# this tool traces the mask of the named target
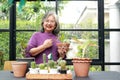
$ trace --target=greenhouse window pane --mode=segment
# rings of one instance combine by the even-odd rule
[[[5,4],[0,1],[0,29],[9,29],[9,10],[7,9]]]
[[[119,2],[120,4],[119,0],[118,1],[112,0],[105,0],[104,5],[105,5],[104,8],[104,17],[105,21],[104,19],[105,27],[107,29],[120,29],[120,25],[119,27],[120,23],[120,18],[118,17],[120,17],[119,4],[120,6]],[[116,2],[116,3],[115,4],[115,2]]]
[[[25,57],[25,49],[29,40],[33,33],[34,32],[17,32],[16,34],[17,38],[16,36],[16,43],[17,41],[16,46],[16,57],[23,58],[21,57]],[[27,35],[27,36],[26,37],[26,35]]]
[[[0,32],[0,52],[4,53],[3,54],[3,60],[9,60],[9,33],[7,32]]]
[[[17,2],[17,6],[16,13],[17,11],[16,18],[17,22],[16,20],[17,27],[16,28],[18,31],[19,29],[26,30],[40,30],[41,25],[41,21],[43,16],[46,12],[51,11],[49,10],[55,11],[55,5],[56,7],[55,2],[56,1],[27,1],[25,5],[20,12],[18,8],[19,6],[19,2]]]
[[[60,34],[60,38],[62,35],[63,39],[62,41],[69,42],[70,44],[70,49],[67,53],[67,57],[68,59],[72,59],[72,58],[77,56],[82,57],[83,55],[82,54],[84,51],[83,50],[85,49],[85,53],[84,57],[88,57],[94,59],[99,59],[99,52],[98,48],[99,50],[98,43],[98,32],[92,31],[91,32],[85,31],[61,31]]]
[[[62,30],[63,29],[65,28],[70,29],[98,29],[98,6],[97,1],[60,1],[67,4],[60,5],[58,6],[63,6],[63,10],[59,11],[59,18]]]
[[[119,50],[120,46],[119,43],[120,45],[120,32],[113,31],[111,32],[106,32],[108,31],[104,32],[109,34],[109,38],[107,37],[106,36],[105,43],[105,62],[120,62],[120,48]]]

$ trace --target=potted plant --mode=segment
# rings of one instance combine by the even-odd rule
[[[30,67],[31,67],[31,62],[34,62],[35,61],[34,57],[31,57],[27,58],[17,58],[16,61],[22,62],[20,61],[24,62],[28,62],[27,67],[27,71],[25,72],[28,72]]]
[[[88,56],[87,58],[87,51],[88,47],[93,46],[97,46],[94,44],[89,40],[85,42],[82,42],[77,39],[73,39],[79,44],[80,44],[79,49],[80,50],[77,55],[77,57],[73,58],[72,60],[74,69],[76,76],[81,77],[87,77],[89,72],[90,65],[92,61]],[[81,56],[80,54],[81,52]],[[80,56],[78,56],[78,55],[79,55]]]
[[[48,69],[50,74],[57,74],[57,65],[56,61],[52,60],[48,60]]]
[[[46,64],[42,63],[40,63],[39,66],[39,73],[42,74],[48,74],[48,68]]]
[[[57,74],[57,62],[53,60],[52,55],[52,54],[51,52],[48,56],[48,64],[47,62],[48,68],[48,72],[51,74]]]
[[[35,62],[36,61],[32,61],[30,65],[30,66],[29,70],[30,74],[38,74],[39,72],[39,68],[37,68],[37,66]]]
[[[69,41],[68,41],[65,39],[66,37],[64,33],[61,33],[59,37],[59,40],[62,41],[56,44],[59,50],[62,51],[60,50],[64,50],[68,51],[69,49],[70,44]],[[61,54],[58,56],[63,58],[65,56],[62,56]],[[65,53],[65,55],[66,55],[66,54]]]
[[[43,63],[41,63],[38,65],[40,70],[39,71],[40,74],[47,74],[48,72],[48,67],[46,61],[46,54],[44,52],[43,57]]]
[[[60,57],[57,61],[59,67],[58,71],[62,74],[66,74],[67,72],[66,64],[66,60],[64,60]]]
[[[12,67],[13,73],[15,77],[24,77],[27,69],[27,66],[28,62],[21,62],[15,61],[17,62],[12,62]]]

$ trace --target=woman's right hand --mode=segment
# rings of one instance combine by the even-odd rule
[[[43,51],[48,48],[51,47],[53,42],[52,39],[48,39],[46,40],[42,43],[44,44],[37,47],[31,49],[30,52],[32,56],[35,56]]]
[[[52,39],[46,39],[43,44],[44,47],[47,48],[51,47],[53,42]]]

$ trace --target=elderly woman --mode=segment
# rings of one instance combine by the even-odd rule
[[[60,30],[59,23],[57,15],[53,12],[50,12],[46,13],[43,17],[41,25],[41,29],[40,32],[35,32],[30,39],[28,43],[28,45],[26,49],[26,57],[35,57],[35,60],[37,64],[42,63],[43,63],[42,55],[43,55],[44,53],[48,56],[51,52],[53,60],[56,61],[59,57],[60,56],[58,52],[59,52],[58,47],[57,49],[56,43],[60,42],[58,38],[58,34]],[[64,53],[67,51],[65,50],[61,51],[60,52]],[[66,56],[62,54],[64,57]],[[47,60],[48,62],[48,57]]]

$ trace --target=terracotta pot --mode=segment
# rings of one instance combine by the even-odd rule
[[[59,43],[57,43],[58,48],[67,48],[68,50],[68,48],[70,44],[71,43],[62,42],[64,43],[61,42]]]
[[[81,77],[87,77],[89,72],[89,68],[92,60],[88,58],[73,58],[73,61],[72,59],[74,69],[76,76]]]
[[[62,43],[58,43],[56,44],[59,50],[64,50],[68,51],[69,49],[70,43],[64,42],[60,42]],[[65,52],[65,54],[66,54],[66,53]],[[61,56],[61,55],[60,54],[60,56]]]
[[[28,62],[13,62],[12,65],[13,73],[15,77],[24,77],[27,69],[27,66]]]
[[[17,58],[16,61],[24,62],[28,62],[27,67],[26,74],[28,72],[31,65],[31,62],[36,60],[35,59],[34,57],[29,57],[27,58]]]

